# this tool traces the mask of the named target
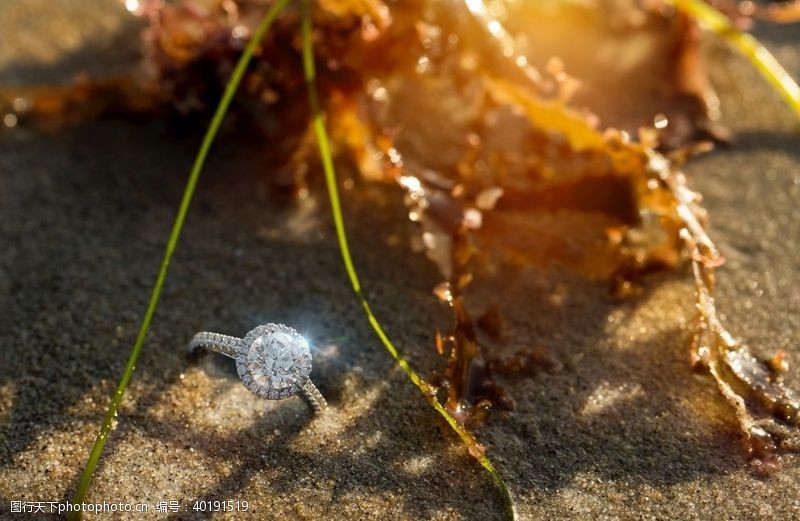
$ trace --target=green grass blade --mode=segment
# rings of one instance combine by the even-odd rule
[[[131,379],[161,294],[171,259],[176,248],[195,189],[201,171],[208,153],[230,104],[256,49],[274,20],[287,4],[289,0],[278,0],[268,11],[260,22],[240,58],[229,81],[206,133],[191,170],[174,223],[169,236],[164,254],[148,305],[124,372],[116,390],[81,477],[73,502],[77,504],[82,503],[86,496],[113,422],[127,387]],[[78,513],[71,518],[79,519],[81,514]]]
[[[703,0],[667,0],[674,6],[697,20],[704,26],[720,35],[751,61],[756,68],[781,95],[800,119],[800,87],[780,64],[774,56],[752,35],[739,31],[733,26],[728,18]]]
[[[318,144],[324,172],[338,243],[347,274],[357,299],[374,331],[388,352],[412,382],[426,397],[434,408],[439,413],[470,449],[470,452],[488,472],[503,494],[508,514],[511,519],[516,519],[512,497],[500,474],[482,451],[475,450],[478,446],[475,438],[460,425],[430,392],[430,388],[399,353],[387,335],[372,311],[362,291],[360,282],[352,260],[342,214],[331,150],[323,115],[321,111],[317,92],[312,39],[312,26],[309,1],[303,0],[304,11],[302,21],[303,63],[313,127]]]

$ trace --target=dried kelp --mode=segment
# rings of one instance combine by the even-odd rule
[[[778,441],[788,448],[795,448],[800,440],[795,432],[780,424],[777,419],[795,428],[800,421],[800,395],[782,384],[779,376],[788,368],[780,353],[771,361],[760,360],[750,352],[749,348],[733,337],[723,325],[717,313],[714,300],[715,271],[723,262],[721,255],[706,233],[701,223],[705,218],[705,212],[699,205],[699,195],[687,188],[683,174],[673,171],[662,157],[652,154],[650,168],[672,192],[678,204],[677,211],[684,224],[681,235],[690,256],[695,285],[696,303],[695,329],[691,349],[693,363],[707,369],[715,379],[723,396],[735,409],[740,426],[747,436],[747,450],[764,469],[768,470],[775,466],[774,452]],[[759,418],[757,409],[745,399],[756,399],[765,409]]]
[[[544,264],[555,260],[591,277],[614,279],[624,284],[630,276],[660,266],[672,266],[680,261],[682,250],[689,253],[697,286],[696,364],[707,368],[732,406],[746,435],[748,452],[769,467],[775,440],[788,434],[758,414],[745,398],[756,398],[790,426],[797,423],[797,397],[780,383],[777,371],[753,355],[723,328],[713,306],[713,276],[722,259],[703,229],[706,213],[699,205],[699,197],[687,188],[683,174],[655,149],[659,136],[645,129],[636,144],[626,132],[595,130],[591,117],[571,109],[565,103],[571,86],[561,67],[548,67],[555,89],[543,85],[548,75],[539,74],[501,25],[477,2],[467,2],[474,16],[498,42],[499,52],[523,73],[524,82],[510,81],[476,57],[475,63],[449,63],[447,57],[424,55],[418,60],[416,77],[397,78],[398,71],[373,78],[365,113],[357,127],[359,137],[354,153],[355,158],[386,156],[384,175],[396,178],[406,190],[411,219],[421,223],[423,243],[448,280],[435,292],[455,309],[454,331],[438,339],[437,349],[449,359],[445,377],[448,390],[447,407],[464,422],[473,414],[483,414],[487,403],[505,402],[492,381],[461,292],[492,261]],[[704,109],[715,109],[713,93],[704,90]],[[656,126],[668,126],[669,117],[662,115]],[[465,67],[470,73],[465,81],[458,77]],[[346,119],[355,119],[352,101]],[[402,134],[392,134],[393,128],[403,128]],[[380,171],[374,164],[363,170]],[[426,114],[421,121],[413,115]],[[446,102],[457,98],[460,104]]]

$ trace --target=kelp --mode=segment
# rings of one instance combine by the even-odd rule
[[[383,177],[397,180],[406,191],[411,219],[420,223],[422,241],[430,257],[438,264],[447,281],[434,292],[454,309],[454,328],[445,335],[437,334],[436,349],[449,361],[440,386],[447,389],[446,406],[464,424],[476,415],[485,416],[486,407],[508,403],[498,390],[464,301],[463,289],[484,272],[496,271],[498,265],[561,263],[591,278],[614,280],[622,296],[629,281],[638,274],[679,264],[687,253],[697,288],[693,365],[708,370],[735,411],[746,440],[747,451],[764,469],[773,466],[775,445],[795,446],[799,403],[794,392],[781,384],[779,371],[771,361],[759,360],[724,328],[713,304],[715,270],[722,265],[722,258],[704,230],[707,215],[677,166],[663,154],[658,129],[670,125],[663,113],[651,129],[642,129],[637,143],[627,131],[598,130],[593,117],[571,107],[563,90],[572,88],[559,65],[544,75],[533,69],[500,22],[490,16],[481,2],[466,2],[471,12],[497,42],[497,52],[522,74],[515,76],[479,60],[463,65],[463,55],[449,62],[447,56],[421,56],[416,63],[424,66],[409,78],[401,68],[371,77],[367,101],[355,101],[344,96],[334,100],[335,112],[344,123],[331,122],[335,134],[360,136],[347,140],[357,164],[372,177],[382,170],[373,158],[385,155]],[[715,97],[705,92],[706,108],[713,108]],[[679,159],[692,151],[688,147],[673,155]],[[467,50],[491,56],[491,49]],[[544,85],[549,73],[557,87]],[[547,366],[547,357],[537,357]]]

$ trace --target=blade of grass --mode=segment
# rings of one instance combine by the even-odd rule
[[[704,26],[720,35],[742,53],[783,97],[794,112],[800,119],[800,87],[774,57],[753,35],[737,30],[726,16],[702,0],[665,0],[697,20]]]
[[[312,38],[311,34],[312,26],[309,0],[302,0],[303,7],[302,28],[303,63],[313,127],[319,147],[338,243],[347,274],[355,295],[375,333],[391,356],[402,369],[414,385],[423,393],[434,408],[469,448],[469,452],[489,473],[503,495],[508,515],[512,519],[516,519],[512,497],[502,477],[481,449],[475,438],[458,423],[433,395],[429,387],[400,354],[387,335],[374,314],[361,288],[361,284],[352,260],[342,213],[336,178],[329,141],[317,93]]]
[[[132,378],[136,363],[160,298],[170,262],[177,245],[202,167],[222,122],[254,53],[274,20],[290,0],[278,0],[263,17],[241,56],[227,85],[202,142],[194,162],[169,236],[164,254],[145,314],[122,377],[106,413],[104,421],[92,448],[73,500],[74,505],[84,501],[112,425],[128,384]],[[71,519],[80,519],[80,513],[76,513]]]

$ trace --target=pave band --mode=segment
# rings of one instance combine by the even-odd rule
[[[295,330],[285,325],[269,323],[256,327],[243,338],[205,331],[195,334],[188,347],[191,353],[201,348],[220,353],[236,360],[237,371],[244,385],[252,392],[260,397],[273,400],[282,399],[298,394],[304,397],[315,413],[320,413],[328,406],[325,399],[310,379],[311,367],[311,358],[310,347],[307,340]]]
[[[237,353],[243,345],[243,339],[231,336],[210,332],[200,332],[195,334],[189,345],[190,351],[194,351],[199,348],[203,348],[223,354],[231,358],[236,358]]]
[[[315,413],[321,413],[327,406],[327,401],[310,379],[309,379],[301,389],[303,396],[313,409]]]

